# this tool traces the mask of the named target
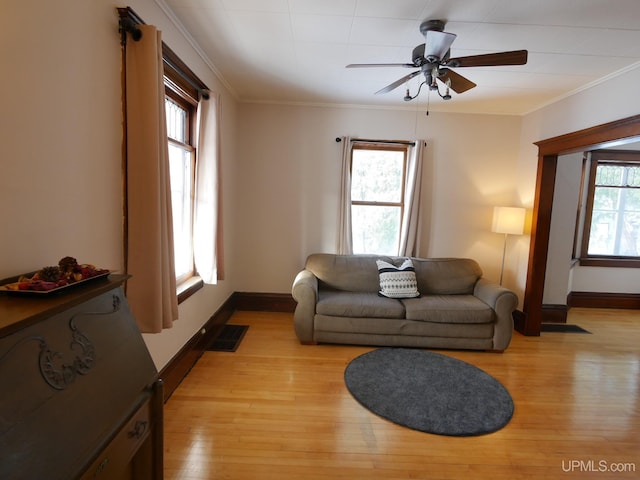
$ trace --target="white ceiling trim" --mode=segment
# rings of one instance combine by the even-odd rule
[[[601,78],[584,85],[565,94],[554,98],[544,103],[529,111],[523,112],[521,116],[525,116],[536,111],[565,99],[596,86],[607,82],[630,71],[640,68],[640,61],[609,74]]]

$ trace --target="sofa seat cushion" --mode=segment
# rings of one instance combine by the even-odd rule
[[[399,300],[404,304],[406,311],[406,318],[410,320],[423,321],[439,323],[462,324],[475,324],[490,323],[494,321],[494,312],[491,307],[472,295],[425,295],[420,298]]]
[[[336,317],[317,314],[314,318],[314,326],[316,335],[320,333],[337,333],[345,335],[353,334],[354,336],[371,335],[401,337],[447,338],[454,338],[491,339],[494,333],[494,324],[447,324],[431,322],[406,320],[407,319]]]
[[[316,307],[316,313],[323,315],[342,317],[389,318],[404,318],[405,313],[405,309],[402,303],[398,300],[379,296],[377,293],[369,292],[353,292],[329,290],[320,290]]]

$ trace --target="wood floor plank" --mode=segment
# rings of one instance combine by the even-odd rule
[[[592,333],[544,333],[539,337],[525,337],[515,332],[511,347],[503,354],[461,351],[439,351],[482,368],[503,383],[513,397],[516,411],[507,427],[488,435],[473,437],[446,437],[417,432],[391,423],[367,411],[355,401],[344,386],[343,373],[349,361],[373,347],[330,345],[300,345],[294,334],[291,313],[236,312],[229,322],[251,326],[236,353],[206,351],[165,405],[165,478],[169,480],[248,479],[282,480],[333,479],[454,479],[529,480],[563,478],[640,479],[640,310],[573,309],[569,311],[569,323],[577,324]]]

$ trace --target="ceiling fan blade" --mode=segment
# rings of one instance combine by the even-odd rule
[[[527,63],[528,51],[526,50],[519,50],[513,51],[468,56],[448,59],[444,64],[444,66],[451,67],[471,67],[490,66],[513,65],[523,65]]]
[[[443,68],[439,70],[439,80],[446,82],[448,79],[450,82],[450,88],[458,94],[462,93],[475,87],[476,84],[459,74],[447,68]]]
[[[455,40],[456,36],[455,34],[439,31],[430,30],[425,33],[425,49],[424,56],[429,62],[434,61],[434,59],[440,60],[444,58],[454,40]]]
[[[407,81],[416,76],[422,72],[418,70],[407,75],[394,82],[380,90],[374,93],[377,94],[388,93],[403,84]]]
[[[377,64],[371,63],[373,64],[350,64],[346,65],[346,68],[358,68],[381,67],[397,67],[412,68],[416,68],[416,65],[407,63],[391,63]]]

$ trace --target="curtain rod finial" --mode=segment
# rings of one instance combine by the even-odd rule
[[[335,140],[338,144],[340,142],[343,140],[339,137],[336,137]]]
[[[124,39],[124,36],[127,32],[131,34],[132,39],[135,41],[139,41],[142,36],[142,31],[131,18],[122,18],[120,21],[120,30]]]

